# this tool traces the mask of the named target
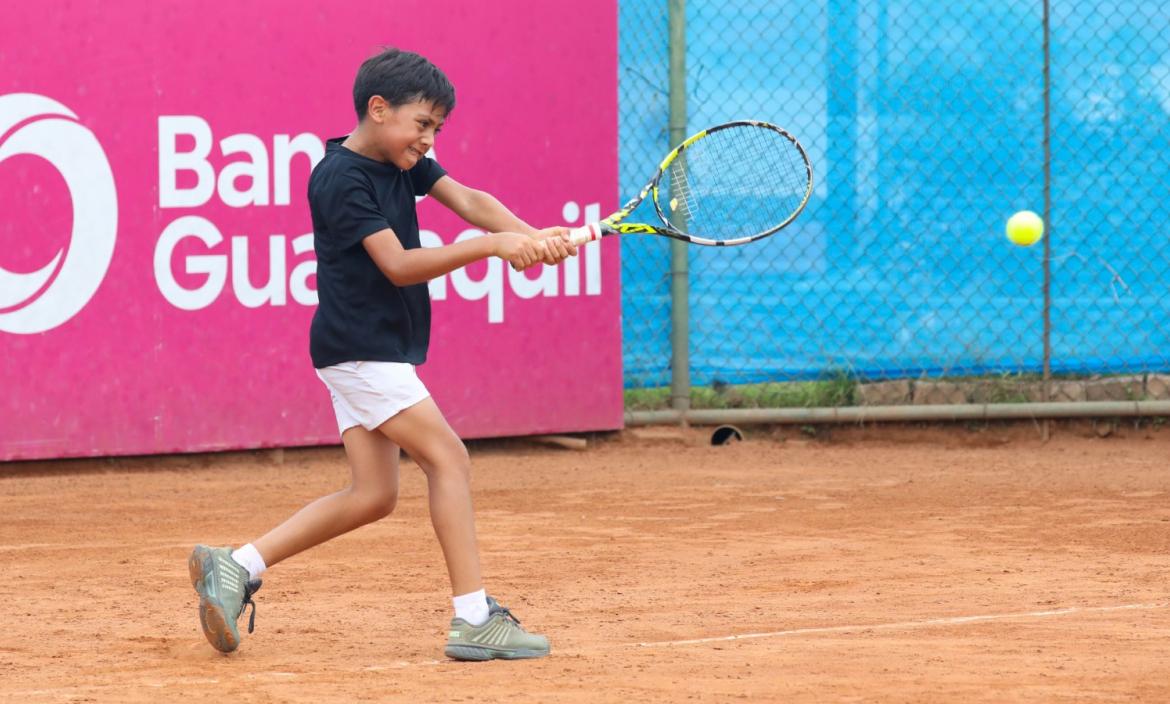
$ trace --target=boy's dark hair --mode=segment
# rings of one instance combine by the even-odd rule
[[[393,108],[418,100],[432,102],[449,114],[455,106],[454,88],[444,73],[422,55],[387,46],[382,52],[364,61],[356,75],[353,92],[355,111],[360,122],[366,116],[369,100],[375,95],[382,96]]]

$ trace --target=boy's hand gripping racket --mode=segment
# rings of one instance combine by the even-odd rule
[[[739,245],[769,236],[791,223],[805,207],[812,192],[813,178],[811,165],[803,148],[788,132],[774,125],[758,121],[735,121],[709,128],[690,137],[666,155],[655,174],[639,194],[616,212],[600,221],[570,230],[569,242],[580,245],[608,235],[634,233],[663,235],[700,245],[723,246]],[[623,222],[650,194],[661,224]],[[669,175],[667,187],[659,187],[664,175]],[[664,204],[659,200],[668,191],[669,201]]]

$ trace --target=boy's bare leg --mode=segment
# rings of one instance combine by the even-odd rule
[[[428,398],[384,423],[379,429],[417,460],[427,476],[431,519],[445,557],[452,585],[455,614],[450,623],[444,654],[457,660],[523,659],[549,655],[550,646],[546,636],[527,632],[511,612],[483,592],[470,489],[470,461],[463,443],[448,425],[432,399]],[[477,613],[476,600],[483,610]]]
[[[433,400],[428,398],[385,421],[379,428],[389,439],[401,447],[420,464],[427,478],[431,521],[443,551],[454,595],[468,594],[480,590],[482,584],[470,488],[470,461],[465,446],[448,424]]]
[[[347,489],[321,498],[305,507],[260,539],[234,552],[229,548],[196,545],[187,561],[192,584],[200,597],[200,623],[206,637],[215,648],[223,652],[235,651],[242,638],[236,623],[248,604],[253,604],[251,597],[260,584],[256,577],[265,567],[366,523],[379,519],[392,511],[397,499],[399,448],[382,434],[355,427],[342,434],[351,468],[352,484]],[[251,633],[255,616],[254,608],[247,628]],[[251,559],[258,553],[259,565]]]
[[[397,503],[400,448],[383,434],[357,426],[346,430],[342,437],[351,470],[351,485],[345,489],[320,498],[306,506],[281,524],[253,543],[268,567],[309,548],[390,514]]]

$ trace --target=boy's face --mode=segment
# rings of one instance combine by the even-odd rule
[[[401,169],[408,170],[418,163],[433,145],[446,117],[444,109],[428,101],[416,101],[393,107],[378,96],[371,99],[367,117],[371,122],[376,146],[384,161],[392,163]]]

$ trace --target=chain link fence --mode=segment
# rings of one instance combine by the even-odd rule
[[[756,118],[782,125],[803,142],[813,163],[816,185],[812,200],[797,222],[772,238],[742,248],[689,248],[689,358],[691,407],[832,407],[873,405],[1170,399],[1170,15],[1163,2],[1058,3],[1047,17],[1042,0],[813,2],[674,0],[675,20],[685,22],[687,133],[736,118]],[[635,193],[669,147],[669,0],[620,0],[620,176],[622,197]],[[661,237],[623,237],[624,363],[628,410],[667,406],[671,379],[669,242]],[[1029,248],[1012,245],[1003,234],[1009,215],[1024,209],[1050,215],[1044,241]],[[1050,112],[1045,111],[1045,69],[1051,73]],[[1044,59],[1046,21],[1051,60]]]

